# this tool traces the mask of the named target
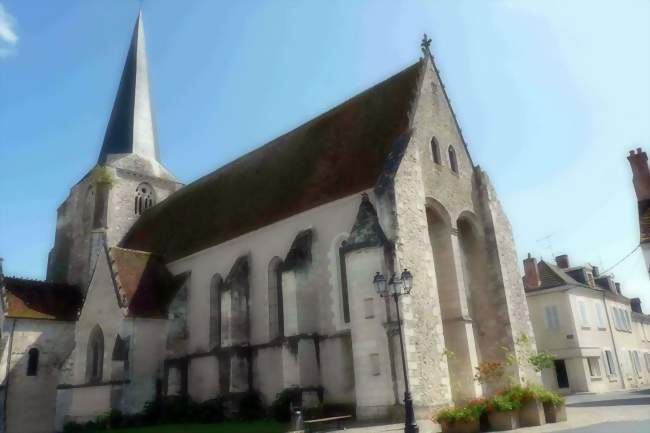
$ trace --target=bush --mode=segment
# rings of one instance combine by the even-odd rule
[[[187,416],[189,420],[204,423],[211,423],[220,422],[225,419],[223,401],[220,399],[216,398],[199,403],[190,402],[188,407]]]
[[[79,433],[83,432],[85,426],[81,424],[76,422],[66,422],[64,425],[63,429],[63,433]]]
[[[489,412],[505,412],[519,409],[523,406],[520,401],[513,400],[506,394],[500,394],[502,395],[497,395],[490,399],[485,409]]]
[[[513,385],[498,394],[521,406],[527,402],[533,399],[537,398],[537,389],[529,387],[524,387],[520,385]]]
[[[436,420],[439,422],[455,423],[453,422],[470,422],[478,420],[485,409],[485,404],[470,404],[460,407],[452,407],[441,410],[437,415]]]
[[[299,405],[300,401],[300,392],[298,389],[288,388],[279,393],[276,399],[271,406],[271,416],[277,421],[283,423],[289,422],[291,419],[291,404],[295,405]]]
[[[242,396],[239,403],[238,417],[243,420],[254,420],[263,418],[265,414],[261,399],[258,393],[254,391],[249,391]]]

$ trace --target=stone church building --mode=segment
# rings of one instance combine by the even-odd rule
[[[407,370],[418,417],[429,417],[431,408],[481,395],[485,390],[472,378],[479,361],[504,361],[503,346],[515,350],[514,337],[532,332],[510,226],[486,173],[473,163],[425,38],[422,59],[288,133],[183,187],[160,162],[150,92],[142,16],[137,21],[97,164],[72,189],[58,210],[55,242],[49,258],[47,282],[3,276],[1,380],[4,403],[3,428],[10,432],[49,432],[70,420],[89,420],[113,408],[129,413],[141,411],[146,402],[169,395],[188,395],[197,402],[219,396],[234,399],[252,389],[269,405],[283,389],[297,388],[305,405],[339,403],[355,405],[358,418],[382,418],[402,405],[403,383],[395,307],[376,294],[372,281],[377,270],[388,276],[407,267],[414,276],[412,294],[402,299]],[[520,378],[536,378],[535,374],[516,364],[511,373]]]

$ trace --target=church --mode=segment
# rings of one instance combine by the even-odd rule
[[[96,165],[75,185],[57,211],[55,241],[49,257],[46,282],[0,275],[2,290],[2,331],[0,367],[3,432],[51,432],[69,421],[88,421],[114,408],[128,414],[142,411],[145,403],[168,396],[185,395],[198,402],[218,397],[233,400],[254,390],[268,406],[283,389],[294,389],[306,405],[348,404],[355,409],[357,419],[383,419],[401,408],[404,386],[396,307],[376,293],[372,279],[377,271],[389,276],[407,269],[413,274],[412,292],[400,299],[406,366],[417,417],[428,418],[435,407],[483,395],[487,390],[473,378],[480,362],[505,360],[504,348],[517,352],[515,340],[521,333],[533,337],[511,229],[488,175],[472,160],[425,36],[420,60],[304,124],[185,186],[160,161],[151,99],[142,15],[136,22],[114,104]],[[521,380],[537,380],[537,373],[514,363],[510,373]]]

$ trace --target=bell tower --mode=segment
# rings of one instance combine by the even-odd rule
[[[49,255],[47,280],[60,281],[76,284],[85,289],[91,278],[98,252],[105,247],[111,247],[117,244],[140,215],[163,200],[182,186],[160,162],[151,96],[142,12],[140,12],[136,21],[117,92],[96,166],[72,188],[68,197],[58,209],[55,243]]]

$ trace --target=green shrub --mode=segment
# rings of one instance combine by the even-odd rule
[[[485,406],[475,405],[467,405],[460,407],[452,407],[441,410],[437,415],[436,420],[439,422],[455,423],[453,422],[470,422],[478,420],[485,409]]]
[[[505,412],[509,411],[516,410],[522,407],[522,402],[517,400],[513,400],[506,394],[502,394],[494,396],[490,399],[487,405],[487,412]]]
[[[287,388],[278,394],[271,406],[271,416],[277,421],[283,423],[289,422],[291,418],[291,411],[290,413],[291,404],[296,405],[300,405],[300,390],[293,388]]]
[[[84,425],[81,424],[76,422],[66,422],[64,425],[63,429],[63,433],[80,433],[84,431]]]
[[[265,414],[261,399],[258,393],[254,391],[249,391],[243,395],[239,401],[238,418],[245,420],[254,420],[264,418]]]
[[[218,398],[213,399],[198,403],[192,402],[189,403],[187,411],[187,416],[189,420],[204,423],[211,423],[220,422],[225,419],[223,401]]]

